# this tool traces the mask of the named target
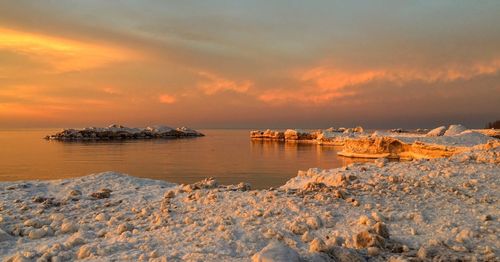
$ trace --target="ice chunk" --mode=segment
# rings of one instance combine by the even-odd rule
[[[252,262],[292,262],[296,261],[297,262],[301,261],[299,255],[296,251],[285,245],[276,241],[270,243],[259,252],[255,254],[252,258]]]
[[[444,134],[444,136],[452,136],[457,135],[467,130],[467,128],[459,124],[457,125],[450,125],[448,129]]]

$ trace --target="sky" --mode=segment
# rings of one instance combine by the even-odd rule
[[[416,128],[458,123],[471,127],[484,127],[485,123],[500,120],[500,1],[443,0],[439,1],[239,1],[148,1],[52,0],[14,1],[0,0],[0,128],[105,126],[115,123],[132,126],[160,124],[201,128],[319,128],[361,125],[367,128]]]

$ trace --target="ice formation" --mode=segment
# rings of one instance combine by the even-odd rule
[[[175,129],[167,126],[155,126],[143,128],[130,128],[114,124],[104,128],[94,127],[89,127],[81,129],[65,129],[55,134],[46,136],[46,139],[53,140],[68,140],[72,141],[91,140],[113,140],[136,139],[168,138],[179,138],[205,136],[203,134],[195,130],[185,127]]]

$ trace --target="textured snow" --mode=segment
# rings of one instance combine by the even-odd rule
[[[168,126],[160,125],[158,126],[146,127],[146,129],[145,130],[160,134],[169,132],[175,129],[173,128]]]
[[[459,124],[457,125],[450,125],[449,127],[444,134],[444,136],[451,136],[458,135],[467,130],[467,128]]]
[[[406,143],[412,143],[417,141],[422,142],[428,144],[440,145],[451,146],[468,147],[477,145],[484,144],[491,140],[495,140],[495,139],[483,134],[471,130],[467,130],[452,136],[446,136],[430,137],[410,134],[408,135],[397,134],[388,136],[396,138]]]
[[[448,128],[441,126],[432,130],[426,134],[411,132],[393,132],[378,130],[371,133],[364,132],[363,128],[359,127],[353,128],[342,128],[336,129],[332,128],[321,130],[315,130],[311,131],[299,129],[288,129],[284,132],[274,130],[258,131],[250,131],[251,138],[257,139],[280,140],[313,143],[342,146],[348,140],[357,139],[383,137],[389,137],[397,139],[404,143],[411,144],[415,142],[419,142],[431,145],[438,145],[456,147],[468,147],[486,143],[494,138],[485,134],[491,134],[496,135],[496,132],[486,132],[482,130],[476,131],[467,129],[461,125],[452,125]]]
[[[427,136],[432,137],[440,136],[444,135],[445,131],[446,133],[446,128],[445,126],[442,126],[435,128],[428,132],[427,135]]]

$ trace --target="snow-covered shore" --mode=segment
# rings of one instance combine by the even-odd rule
[[[289,129],[285,131],[268,130],[262,131],[250,131],[250,137],[254,140],[262,140],[283,141],[297,143],[316,143],[320,145],[327,145],[341,146],[342,150],[338,154],[346,157],[371,158],[415,159],[443,157],[448,157],[465,151],[470,147],[484,144],[491,140],[496,140],[500,135],[500,130],[482,130],[468,129],[461,125],[451,125],[448,127],[442,126],[427,132],[423,130],[419,130],[411,132],[400,129],[394,129],[390,131],[383,131],[377,130],[373,132],[366,132],[362,127],[350,128],[331,128],[323,130],[314,130],[310,131],[297,129]]]
[[[189,185],[177,185],[162,181],[138,178],[110,172],[66,180],[9,182],[0,182],[0,261],[62,261],[79,259],[124,261],[279,261],[359,261],[441,260],[492,261],[500,256],[500,242],[498,237],[500,210],[500,142],[493,141],[447,158],[401,162],[391,162],[381,159],[375,163],[357,164],[342,168],[327,170],[312,169],[302,172],[278,189],[250,190],[248,185],[223,186],[210,179]]]

